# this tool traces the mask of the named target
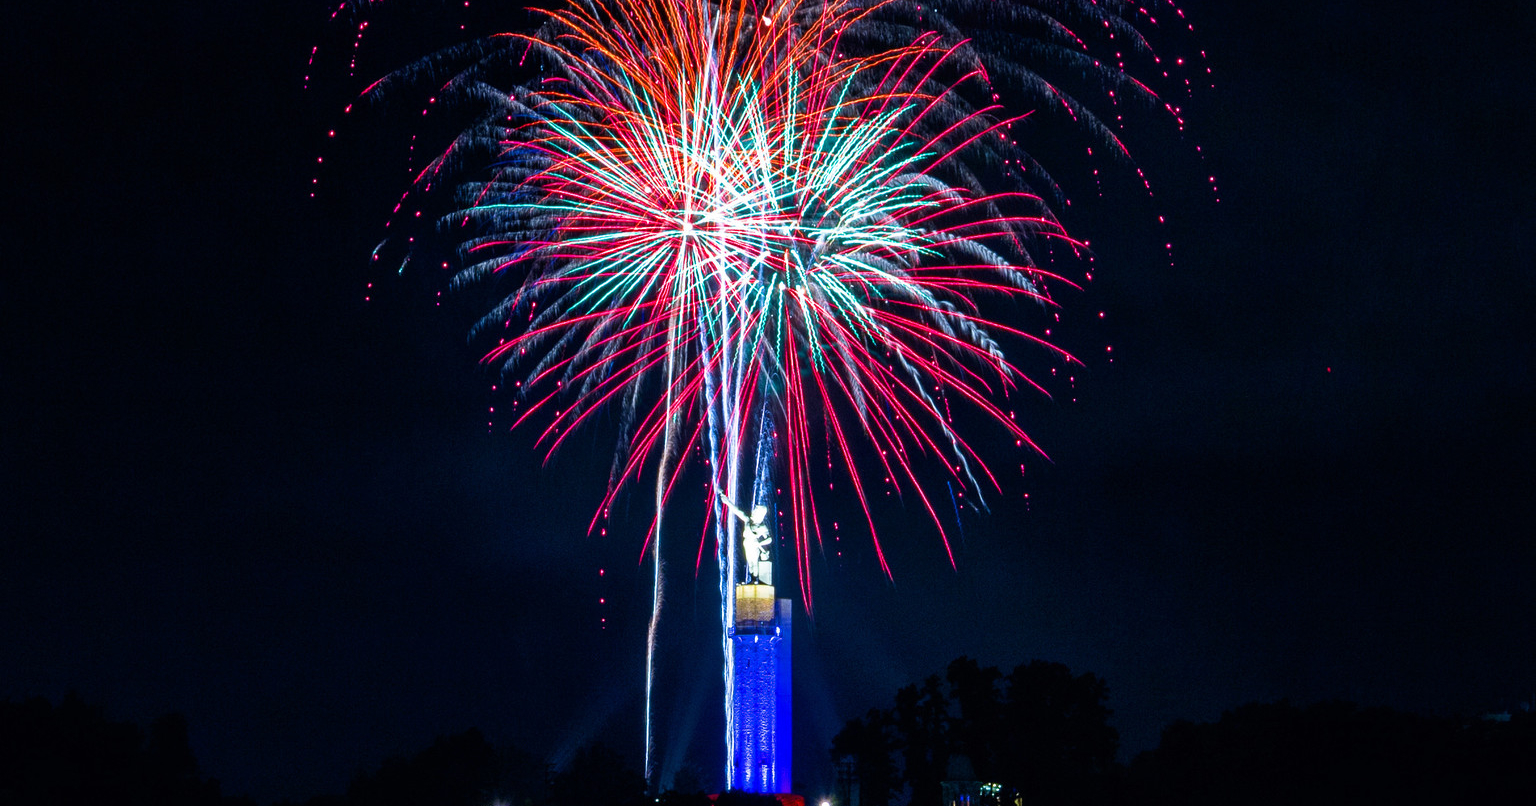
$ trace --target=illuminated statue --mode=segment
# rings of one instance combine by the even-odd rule
[[[750,517],[739,509],[720,491],[720,499],[743,524],[743,553],[748,579],[762,585],[772,585],[772,564],[770,554],[771,538],[765,521],[768,513],[767,507],[762,505],[754,506]]]

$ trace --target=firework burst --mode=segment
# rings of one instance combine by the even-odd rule
[[[1022,442],[1029,439],[994,402],[1007,389],[1030,382],[1007,359],[998,338],[1018,338],[1054,350],[1040,338],[983,318],[979,296],[1021,296],[1048,306],[1047,282],[1065,282],[1040,269],[1025,247],[1045,236],[1075,246],[1038,196],[1023,189],[988,193],[973,176],[967,158],[1008,153],[1012,122],[996,105],[971,105],[985,79],[936,34],[854,58],[839,48],[880,7],[835,4],[795,25],[796,3],[774,7],[676,3],[617,3],[550,12],[550,34],[512,38],[559,66],[559,73],[528,91],[504,94],[493,123],[475,129],[421,174],[425,184],[472,147],[495,135],[494,179],[460,189],[464,206],[445,221],[465,231],[463,283],[515,275],[517,289],[479,324],[482,332],[522,327],[485,356],[521,382],[521,423],[539,422],[541,441],[550,451],[610,403],[627,412],[627,434],[602,511],[628,482],[696,446],[708,447],[714,485],[733,501],[764,498],[752,490],[756,446],[770,435],[776,441],[802,593],[810,601],[809,556],[818,532],[811,457],[830,451],[868,513],[865,478],[873,472],[914,497],[945,534],[923,482],[927,463],[973,491],[995,485],[980,455],[952,427],[944,400],[974,404]]]
[[[738,544],[743,523],[728,513],[756,507],[781,510],[804,604],[812,606],[811,565],[822,531],[814,489],[843,479],[863,509],[882,569],[890,574],[871,509],[872,478],[922,508],[954,561],[932,493],[935,480],[967,490],[978,504],[998,483],[983,457],[952,424],[951,404],[978,410],[1020,445],[1036,446],[998,402],[1017,387],[1041,388],[1010,362],[1005,345],[1025,345],[1075,360],[1040,336],[988,317],[989,297],[1053,307],[1049,288],[1071,283],[1043,268],[1030,251],[1049,241],[1080,251],[1051,212],[1056,187],[1015,141],[993,80],[1071,118],[1093,144],[1128,153],[1108,125],[1064,89],[1012,56],[1034,56],[1075,71],[1091,93],[1163,103],[1125,70],[1126,59],[1152,56],[1137,24],[1154,19],[1146,8],[1113,0],[1015,3],[946,3],[944,15],[916,3],[845,0],[576,0],[548,12],[534,33],[503,35],[453,48],[367,89],[376,98],[398,83],[436,82],[441,97],[481,112],[415,179],[419,192],[456,184],[455,202],[440,224],[459,246],[464,265],[454,283],[506,283],[512,290],[475,328],[499,341],[484,357],[519,389],[517,426],[533,427],[550,454],[604,409],[621,411],[622,437],[594,526],[622,492],[654,471],[656,516],[646,541],[657,558],[651,647],[660,609],[662,514],[694,452],[707,457],[709,512],[721,587],[723,625],[732,624],[733,587],[746,573]],[[999,30],[1032,31],[999,57],[995,33],[966,40],[959,26],[981,20]],[[1106,43],[1115,59],[1096,54],[1090,43]]]

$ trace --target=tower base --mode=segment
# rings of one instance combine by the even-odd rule
[[[775,599],[773,586],[748,584],[737,585],[734,627],[730,636],[734,657],[734,675],[731,702],[735,724],[733,740],[734,762],[729,771],[728,788],[759,794],[788,795],[791,784],[792,731],[791,712],[791,635],[792,599]],[[802,797],[795,806],[804,806]]]

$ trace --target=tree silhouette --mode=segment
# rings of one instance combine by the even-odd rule
[[[898,772],[892,756],[895,746],[895,738],[889,713],[873,708],[866,717],[853,719],[833,738],[831,753],[834,764],[843,759],[851,759],[859,788],[859,801],[862,806],[888,806],[899,783]]]
[[[1421,716],[1382,708],[1360,709],[1351,703],[1329,702],[1301,708],[1285,702],[1247,705],[1224,713],[1216,723],[1201,724],[1179,721],[1166,728],[1159,747],[1136,758],[1129,775],[1135,802],[1145,804],[1323,804],[1528,804],[1536,801],[1536,720],[1522,713],[1507,723]]]
[[[967,756],[978,774],[995,776],[1000,764],[999,754],[1003,753],[1006,734],[1003,710],[997,685],[1001,673],[995,668],[982,669],[976,661],[962,656],[947,667],[946,675],[957,712],[951,720],[951,734],[955,750]]]
[[[671,788],[661,793],[657,802],[663,806],[711,806],[712,801],[706,793],[703,773],[696,765],[689,763],[683,765],[674,773]]]
[[[580,749],[569,767],[554,777],[551,786],[552,802],[557,806],[642,806],[646,798],[646,783],[642,775],[626,765],[618,753],[600,742]]]
[[[186,719],[176,713],[154,720],[147,736],[136,724],[109,721],[102,708],[85,704],[72,692],[56,707],[40,697],[18,703],[0,702],[0,804],[7,806],[97,806],[104,804],[132,806],[232,806],[251,803],[248,799],[222,797],[218,781],[201,779],[189,742]]]
[[[859,782],[861,806],[886,806],[901,787],[913,806],[935,806],[941,802],[942,784],[951,773],[1002,786],[998,800],[1006,804],[1021,796],[1026,803],[1106,803],[1116,791],[1118,734],[1108,723],[1107,685],[1093,674],[1074,675],[1062,664],[1039,661],[1024,663],[1005,676],[995,667],[982,667],[974,660],[962,657],[949,664],[944,677],[931,676],[920,686],[907,686],[896,692],[893,706],[850,721],[833,740],[832,760],[851,759]]]
[[[439,738],[425,750],[410,758],[394,757],[386,760],[375,775],[361,774],[355,777],[347,792],[347,802],[352,806],[410,806],[428,802],[445,806],[476,806],[488,800],[498,782],[497,753],[479,730],[471,729],[460,734]]]
[[[951,753],[949,742],[949,703],[940,678],[935,675],[926,679],[921,688],[915,685],[902,688],[896,694],[891,717],[902,762],[903,778],[909,789],[912,804],[938,804],[940,799],[940,789]]]
[[[997,780],[1025,797],[1026,802],[1091,803],[1105,801],[1110,795],[1108,788],[1117,772],[1118,732],[1107,723],[1112,712],[1104,704],[1108,697],[1107,683],[1092,674],[1073,675],[1066,665],[1036,660],[1016,667],[1006,678],[1006,693],[1002,705],[1002,735],[994,746],[998,748]]]
[[[495,748],[478,729],[472,728],[461,733],[438,738],[426,749],[410,757],[398,756],[386,759],[376,772],[360,772],[353,778],[344,795],[318,795],[303,802],[305,806],[401,806],[429,803],[435,806],[484,806],[493,802],[524,806],[546,803],[548,796],[543,767],[525,753],[513,747]]]

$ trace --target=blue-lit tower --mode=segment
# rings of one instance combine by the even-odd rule
[[[789,793],[791,782],[792,735],[791,712],[791,635],[792,599],[776,599],[773,585],[759,581],[736,585],[734,623],[730,638],[735,658],[731,702],[734,717],[733,760],[728,787],[756,793]]]
[[[740,555],[730,559],[731,573],[725,623],[727,631],[727,788],[762,794],[789,793],[792,782],[791,667],[792,599],[777,599],[773,579],[774,541],[769,520],[774,490],[771,480],[775,440],[773,431],[765,426],[758,439],[751,513],[740,511],[722,491],[719,498],[739,525],[728,545]],[[768,423],[765,404],[763,423]]]

